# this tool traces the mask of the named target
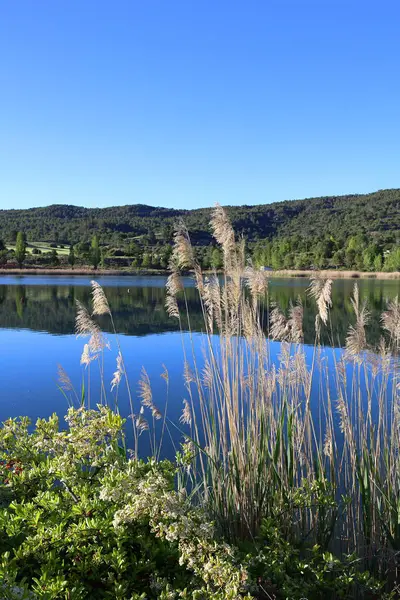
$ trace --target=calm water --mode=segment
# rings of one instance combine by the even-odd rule
[[[84,340],[74,338],[75,303],[77,299],[89,306],[90,294],[90,279],[78,276],[74,277],[1,276],[0,281],[0,420],[24,414],[34,418],[47,416],[55,411],[62,415],[66,408],[66,402],[57,386],[57,365],[61,364],[79,390],[82,376],[82,368],[79,363]],[[166,399],[165,383],[160,376],[165,364],[170,374],[170,393],[168,414],[172,420],[178,420],[185,392],[182,380],[182,339],[175,320],[168,317],[164,307],[165,295],[165,277],[107,277],[97,279],[103,286],[109,300],[120,339],[132,386],[136,390],[141,368],[145,367],[151,379],[154,397],[162,409]],[[315,311],[312,303],[306,296],[308,281],[304,279],[282,279],[270,281],[270,300],[278,303],[284,310],[300,296],[304,305],[305,344],[313,344]],[[379,317],[388,300],[400,294],[400,280],[358,280],[361,298],[367,298],[372,315],[369,337],[370,343],[378,341],[381,334]],[[333,292],[332,327],[335,334],[334,342],[327,335],[323,340],[326,345],[342,346],[349,323],[353,320],[350,299],[354,283],[351,279],[334,281]],[[196,291],[191,280],[187,278],[186,283],[192,330],[201,332],[202,319]],[[117,352],[115,340],[109,332],[109,323],[105,318],[101,325],[108,334],[111,350],[106,352],[105,367],[105,380],[111,382]],[[130,414],[127,400],[122,393],[120,401],[122,413]],[[99,390],[93,376],[91,395],[94,403]],[[275,352],[279,352],[279,344],[274,344]]]

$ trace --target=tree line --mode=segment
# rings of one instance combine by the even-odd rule
[[[210,209],[177,210],[138,205],[93,209],[71,206],[56,205],[48,207],[25,210],[12,210],[0,211],[0,237],[3,241],[0,251],[0,262],[46,265],[80,265],[164,269],[168,266],[173,240],[174,226],[177,220],[183,218],[188,228],[197,257],[203,268],[219,268],[221,264],[220,250],[213,245],[211,232],[208,225]],[[248,256],[259,266],[266,266],[276,269],[296,269],[319,268],[354,269],[363,271],[400,270],[400,190],[393,189],[362,195],[316,198],[252,206],[228,207],[228,212],[236,232],[246,240]],[[52,250],[45,252],[37,245],[38,241],[47,243]],[[25,244],[25,252],[22,248],[21,234]]]
[[[0,266],[8,266],[12,267],[16,265],[21,268],[25,266],[69,266],[73,269],[76,265],[83,266],[92,266],[95,270],[99,267],[113,267],[126,266],[136,269],[140,268],[164,270],[168,269],[172,253],[172,245],[157,243],[153,244],[132,242],[122,248],[118,248],[99,243],[99,235],[93,235],[91,241],[68,245],[68,253],[59,253],[61,248],[65,252],[65,245],[49,244],[54,247],[46,253],[38,247],[27,242],[26,232],[17,232],[15,247],[9,249],[3,240],[0,240]],[[217,269],[222,267],[222,253],[219,247],[210,246],[196,248],[197,258],[203,267]]]
[[[400,271],[400,245],[395,244],[391,247],[379,241],[372,241],[361,233],[343,240],[328,236],[318,240],[297,236],[261,240],[246,244],[246,256],[256,267],[267,267],[273,269],[348,269],[373,272],[386,271]],[[51,244],[53,248],[45,253],[39,247],[28,244],[25,232],[18,232],[14,248],[8,250],[4,241],[0,239],[0,265],[36,266],[92,266],[95,270],[99,267],[123,267],[164,270],[168,269],[172,253],[172,245],[153,240],[152,245],[148,240],[134,241],[121,247],[115,247],[100,243],[98,234],[93,236],[90,242],[81,242],[69,245],[66,253],[64,245]],[[210,245],[194,247],[197,260],[204,269],[218,269],[222,268],[223,258],[220,248]],[[65,252],[60,255],[60,248]]]

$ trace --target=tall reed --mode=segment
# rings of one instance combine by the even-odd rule
[[[268,274],[245,263],[244,244],[237,241],[225,212],[218,206],[214,212],[211,227],[224,257],[223,274],[203,277],[194,257],[187,232],[177,230],[171,277],[176,283],[167,287],[167,306],[172,317],[182,320],[180,297],[179,268],[193,269],[204,318],[202,365],[198,363],[196,353],[185,357],[185,372],[190,367],[191,376],[185,378],[190,400],[183,410],[191,415],[189,436],[197,450],[191,471],[197,474],[197,499],[206,505],[227,538],[233,541],[258,538],[264,519],[272,518],[295,544],[319,544],[346,553],[356,551],[369,567],[397,569],[397,552],[400,548],[400,469],[399,461],[400,411],[397,355],[400,348],[400,310],[398,300],[391,301],[382,317],[383,336],[378,348],[370,348],[367,341],[368,307],[361,300],[356,283],[352,300],[354,322],[349,329],[345,350],[333,350],[330,355],[320,344],[321,327],[327,328],[333,342],[330,320],[332,280],[319,276],[312,278],[308,294],[316,304],[315,343],[311,353],[303,345],[303,308],[300,302],[291,306],[287,315],[277,306],[268,307]],[[281,341],[278,360],[274,340]]]
[[[172,427],[180,429],[185,440],[178,459],[184,468],[178,485],[208,509],[226,539],[235,542],[250,540],[257,544],[265,521],[273,520],[290,542],[300,547],[316,544],[345,553],[356,552],[358,560],[379,573],[388,569],[394,578],[397,573],[397,554],[400,549],[400,413],[398,355],[400,348],[400,306],[397,298],[390,303],[382,316],[382,339],[377,349],[368,345],[368,306],[361,301],[357,283],[353,293],[354,322],[349,329],[345,348],[328,352],[321,345],[321,330],[326,327],[333,345],[334,337],[330,319],[332,280],[320,276],[312,277],[308,292],[316,311],[314,347],[306,348],[303,343],[303,307],[300,301],[290,305],[287,314],[277,306],[269,306],[269,276],[246,262],[244,240],[237,241],[225,211],[217,205],[212,216],[211,229],[223,253],[223,272],[203,276],[185,226],[178,223],[166,291],[166,306],[170,316],[178,320],[183,336],[183,374],[186,391],[180,423],[173,423],[155,407],[148,374],[142,371],[136,408],[120,346],[112,386],[117,390],[124,377],[129,394],[137,455],[140,434],[149,430],[154,455],[160,457],[160,452],[151,422],[162,419],[162,435]],[[77,333],[89,335],[84,365],[98,359],[105,344],[94,318],[98,314],[112,315],[103,291],[93,282],[93,315],[78,306]],[[192,269],[203,315],[203,330],[201,336],[202,359],[198,358],[199,341],[190,329],[190,314],[181,275]],[[65,390],[71,389],[68,376],[60,370],[61,382]],[[169,386],[168,371],[162,375]]]

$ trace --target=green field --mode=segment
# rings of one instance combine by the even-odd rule
[[[59,247],[55,248],[50,247],[49,242],[41,242],[29,242],[26,249],[28,254],[32,254],[33,249],[37,248],[43,253],[50,252],[55,249],[58,255],[60,256],[69,254],[69,246],[65,244],[63,249]],[[7,244],[7,250],[15,250],[15,244]]]

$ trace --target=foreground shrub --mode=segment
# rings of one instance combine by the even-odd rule
[[[288,542],[272,520],[263,522],[260,538],[237,549],[218,538],[203,509],[192,505],[186,494],[175,490],[176,466],[166,461],[128,459],[124,448],[123,419],[108,408],[99,406],[97,410],[70,409],[66,417],[68,428],[60,431],[58,419],[55,415],[47,420],[39,419],[31,432],[27,418],[8,420],[0,430],[0,597],[6,599],[57,599],[80,600],[95,598],[126,600],[153,599],[234,600],[256,598],[353,598],[355,591],[379,592],[380,588],[367,574],[358,573],[353,560],[341,562],[316,545],[306,553]],[[306,486],[302,493],[311,493]]]
[[[145,599],[203,598],[228,599],[246,598],[247,572],[238,562],[234,549],[214,540],[214,531],[201,510],[191,508],[185,498],[174,491],[174,466],[168,462],[127,460],[122,445],[122,418],[103,406],[96,410],[70,409],[66,418],[69,429],[60,432],[57,416],[38,421],[32,434],[28,432],[29,420],[7,420],[0,432],[1,481],[0,538],[1,563],[0,580],[2,598],[65,598],[77,600],[86,598]]]

